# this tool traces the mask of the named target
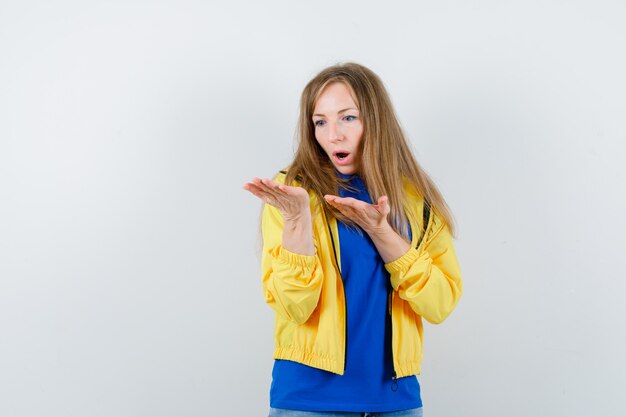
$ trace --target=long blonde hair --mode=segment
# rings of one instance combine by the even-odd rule
[[[308,83],[302,92],[297,132],[298,146],[294,159],[288,168],[285,183],[290,185],[296,177],[305,189],[313,190],[323,204],[326,213],[351,226],[356,226],[353,222],[325,201],[323,196],[327,194],[337,195],[341,180],[336,174],[334,166],[325,152],[316,140],[312,116],[317,100],[325,87],[334,82],[342,82],[348,87],[361,115],[364,129],[360,147],[362,158],[359,175],[366,186],[374,205],[380,196],[387,195],[391,210],[388,218],[393,229],[408,240],[408,218],[403,208],[405,201],[403,176],[418,194],[425,198],[426,204],[445,220],[453,236],[455,232],[453,216],[438,188],[417,162],[406,139],[395,114],[389,95],[379,77],[370,69],[355,63],[345,63],[332,66],[323,70]]]

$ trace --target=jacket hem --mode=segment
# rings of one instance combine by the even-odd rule
[[[421,362],[415,361],[408,361],[410,362],[405,362],[399,365],[395,368],[397,378],[405,377],[415,375],[419,375],[421,372]]]
[[[276,347],[274,351],[274,359],[282,359],[294,361],[306,365],[333,373],[341,375],[344,373],[342,367],[338,366],[337,361],[328,356],[322,355],[312,352],[306,352],[300,349],[291,347]]]

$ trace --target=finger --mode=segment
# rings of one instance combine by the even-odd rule
[[[339,204],[347,210],[351,210],[354,214],[364,218],[368,218],[368,212],[371,212],[371,210],[376,209],[373,205],[363,201],[352,198],[343,198],[339,200],[335,200],[336,204]]]
[[[290,187],[285,185],[268,179],[264,179],[261,183],[268,189],[268,191],[273,193],[276,195],[281,195],[285,197],[294,195],[294,191],[295,187]]]
[[[335,201],[346,206],[350,206],[352,207],[356,206],[360,203],[364,203],[362,201],[355,199],[351,197],[338,197]]]
[[[255,177],[252,181],[252,183],[253,183],[262,189],[268,189],[269,187],[268,183],[267,183],[269,180]]]
[[[383,209],[377,205],[371,204],[358,200],[351,201],[345,198],[340,201],[333,199],[331,204],[336,208],[344,215],[349,218],[363,228],[367,228],[372,222],[385,215],[382,211]]]
[[[257,187],[253,186],[251,186],[245,189],[248,191],[265,202],[274,205],[276,204],[275,200],[272,196],[261,189]]]
[[[334,207],[338,210],[344,215],[354,221],[358,223],[358,221],[361,217],[358,212],[351,207],[334,201],[329,201],[329,204]]]
[[[388,198],[387,196],[381,196],[380,198],[379,196],[377,207],[380,209],[381,213],[386,214],[390,211],[390,207],[389,203]]]
[[[293,191],[287,192],[279,187],[284,185],[268,179],[259,179],[258,183],[260,187],[263,187],[263,191],[269,196],[273,199],[272,205],[282,210],[285,210],[294,205],[294,198],[296,195]]]
[[[279,198],[282,193],[276,188],[275,189],[272,185],[273,181],[269,179],[258,179],[258,181],[254,183],[256,184],[265,192],[270,195],[274,196],[275,198]]]
[[[270,187],[265,183],[264,182],[265,180],[257,178],[253,178],[253,182],[249,183],[250,186],[254,188],[257,192],[262,193],[263,196],[268,196],[274,198],[275,200],[279,198],[280,197],[278,193],[274,192],[272,188]]]
[[[363,202],[350,197],[344,198],[330,195],[326,195],[325,198],[332,206],[338,209],[343,212],[350,213],[351,218],[361,211],[366,210],[369,204]]]
[[[253,193],[261,191],[263,189],[256,184],[251,182],[249,183],[244,184],[243,188],[248,191]]]
[[[303,187],[295,186],[289,186],[285,184],[279,183],[274,182],[274,184],[272,184],[272,188],[277,192],[279,192],[285,196],[292,197],[292,196],[296,196],[301,192],[302,188]]]
[[[242,188],[245,190],[252,192],[253,189],[257,189],[256,185],[252,183],[245,183]]]
[[[338,209],[340,209],[344,207],[344,206],[337,201],[337,200],[339,197],[327,195],[325,195],[324,198],[330,205]]]
[[[347,207],[358,207],[367,204],[359,200],[355,199],[351,197],[341,197],[329,195],[326,195],[325,198],[327,201],[337,203],[335,204],[340,204]]]
[[[341,201],[341,197],[330,195],[325,195],[324,198],[328,203],[334,207],[345,207],[345,206]]]

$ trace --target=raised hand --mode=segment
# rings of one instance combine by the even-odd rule
[[[390,207],[387,196],[381,196],[378,200],[377,204],[371,204],[349,197],[344,198],[332,195],[323,196],[326,201],[356,223],[370,236],[380,255],[384,262],[387,263],[399,258],[410,249],[410,243],[398,234],[387,221],[387,216],[390,211]]]
[[[378,200],[377,204],[371,204],[349,197],[340,197],[333,195],[325,195],[324,197],[327,202],[356,223],[365,231],[370,235],[378,233],[387,232],[390,227],[387,220],[387,216],[390,211],[390,207],[386,196],[381,196]]]
[[[304,215],[310,215],[310,202],[308,193],[304,188],[295,186],[289,186],[278,183],[270,179],[265,179],[255,178],[250,182],[246,183],[243,188],[250,192],[265,202],[273,206],[279,210],[286,221],[297,220]]]

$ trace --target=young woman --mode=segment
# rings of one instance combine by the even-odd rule
[[[275,343],[273,377],[270,393],[270,416],[422,416],[422,404],[418,379],[422,358],[423,320],[440,324],[457,305],[462,292],[461,274],[452,241],[454,234],[452,216],[438,189],[416,161],[397,120],[388,95],[379,77],[366,67],[353,63],[327,67],[308,83],[301,96],[299,123],[299,146],[293,162],[272,180],[255,178],[243,187],[264,202],[262,218],[263,247],[262,262],[262,284],[265,300],[275,312]]]

